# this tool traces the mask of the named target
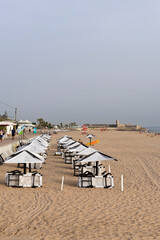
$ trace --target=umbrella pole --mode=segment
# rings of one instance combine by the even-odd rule
[[[98,161],[96,161],[96,176],[98,176]]]
[[[90,138],[90,146],[91,144],[91,136]]]
[[[26,163],[24,163],[24,174],[26,174]]]
[[[29,163],[29,172],[31,172],[31,163]]]

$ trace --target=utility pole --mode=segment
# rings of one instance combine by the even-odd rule
[[[17,120],[17,108],[15,108],[15,123]]]

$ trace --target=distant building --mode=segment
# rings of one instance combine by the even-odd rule
[[[142,129],[142,127],[138,125],[126,124],[120,124],[119,120],[117,120],[115,124],[86,124],[88,128],[101,129],[105,128],[114,130],[122,130],[120,131],[124,130],[133,131],[138,131]]]
[[[28,120],[25,121],[21,120],[16,124],[18,124],[18,128],[22,128],[20,127],[24,126],[26,131],[27,131],[31,130],[32,132],[33,128],[34,128],[37,126],[30,121]]]
[[[12,131],[12,130],[16,124],[10,121],[0,121],[0,128],[6,131],[6,133],[5,131],[6,135],[11,135]]]

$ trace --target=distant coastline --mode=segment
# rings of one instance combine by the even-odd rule
[[[158,133],[160,133],[160,126],[158,127],[145,127],[149,132]]]

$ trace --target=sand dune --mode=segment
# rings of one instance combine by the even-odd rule
[[[105,162],[106,170],[110,164],[115,183],[115,189],[85,188],[78,188],[77,185],[78,178],[73,176],[73,171],[69,164],[65,164],[61,157],[55,157],[54,153],[56,150],[56,139],[64,135],[62,132],[52,136],[52,144],[48,152],[47,164],[39,171],[43,174],[43,188],[10,188],[5,185],[4,178],[6,171],[16,169],[14,165],[4,165],[0,166],[0,207],[1,211],[0,218],[0,239],[25,240],[62,240],[95,240],[99,239],[114,240],[145,240],[160,239],[160,154],[160,136],[155,136],[150,134],[131,132],[109,132],[91,131],[100,142],[93,147],[118,159],[118,162],[109,161]],[[79,132],[70,132],[68,134],[77,140],[81,138],[85,144],[89,141],[86,137]],[[121,174],[124,174],[124,192],[120,192],[120,180]],[[62,175],[64,178],[64,191],[60,191]]]

